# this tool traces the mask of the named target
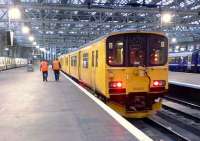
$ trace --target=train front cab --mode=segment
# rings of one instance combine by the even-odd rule
[[[168,41],[166,37],[162,35],[156,34],[148,34],[144,33],[138,34],[131,33],[133,34],[120,34],[108,37],[106,43],[106,54],[107,84],[107,92],[109,96],[109,100],[108,105],[125,117],[138,118],[146,117],[150,115],[161,108],[161,98],[165,93],[168,88],[168,68],[167,63],[168,45]]]

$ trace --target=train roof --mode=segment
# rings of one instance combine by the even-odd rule
[[[82,46],[79,47],[82,48],[83,48],[87,46],[96,42],[105,38],[108,38],[110,36],[122,34],[131,33],[135,33],[150,34],[154,34],[158,35],[165,36],[165,34],[161,32],[145,32],[141,31],[143,32],[137,31],[127,31],[123,32],[122,31],[118,32],[112,32],[108,34],[102,36],[94,40],[87,43]]]
[[[178,52],[176,53],[169,53],[169,57],[178,57],[182,56],[183,57],[187,56],[192,55],[193,52]]]
[[[131,33],[135,33],[150,34],[154,34],[164,36],[166,37],[164,33],[160,32],[151,32],[137,31],[121,31],[119,32],[112,32],[108,34],[104,35],[100,37],[85,44],[79,47],[78,49],[71,52],[68,53],[70,53],[75,52],[80,49],[83,48],[84,48],[92,44],[96,43],[96,42],[101,40],[104,39],[108,38],[110,36],[122,34]]]

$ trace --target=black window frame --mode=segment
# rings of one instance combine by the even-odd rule
[[[162,66],[166,65],[168,61],[168,41],[167,37],[163,36],[164,35],[151,34],[147,37],[149,37],[148,40],[147,39],[148,43],[147,42],[148,50],[147,52],[148,56],[147,55],[148,60],[147,64],[149,67],[156,66]],[[164,47],[166,50],[165,49],[166,53],[162,55],[167,55],[165,56],[165,60],[164,63],[156,64],[151,64],[150,61],[151,57],[150,59],[150,45],[149,45],[151,40],[149,38],[151,38],[153,35],[155,37],[156,36],[160,37],[165,38],[165,39],[167,43],[167,45]]]
[[[125,57],[126,51],[125,46],[126,48],[126,42],[123,41],[125,41],[124,38],[124,34],[121,34],[117,35],[109,36],[106,40],[106,61],[109,66],[116,67],[125,67],[126,66],[125,63],[126,65],[126,61],[127,59]],[[124,44],[123,49],[123,63],[121,64],[110,64],[109,61],[108,56],[109,58],[109,44],[111,40],[112,42],[115,38],[116,41],[117,37],[119,40],[121,38],[123,42],[123,46]]]
[[[99,60],[99,55],[98,50],[96,50],[96,54],[95,61],[96,59],[95,63],[95,67],[98,67],[98,62],[99,64],[98,58]]]
[[[92,63],[91,64],[93,68],[94,66],[94,51],[92,51]]]
[[[146,37],[146,45],[145,50],[146,48],[145,54],[144,63],[143,67],[148,67],[159,66],[163,66],[167,64],[168,60],[168,40],[166,36],[158,34],[148,33],[123,33],[125,34],[120,34],[109,36],[106,40],[106,62],[108,66],[115,67],[134,67],[143,66],[141,65],[135,65],[131,64],[129,59],[130,57],[128,43],[129,36],[133,36],[133,35],[137,36],[141,36],[141,35]],[[148,37],[151,36],[151,35],[161,37],[166,38],[167,45],[166,46],[166,59],[164,63],[162,64],[150,64],[149,60],[150,58],[149,40]],[[117,40],[121,35],[124,40],[123,42],[125,46],[124,47],[124,52],[123,56],[124,56],[123,60],[123,64],[119,65],[117,65],[109,64],[109,46],[110,41]]]
[[[130,58],[130,47],[128,43],[132,35],[133,34],[128,34],[126,38],[126,49],[127,47],[126,52],[127,52],[126,55],[127,57],[126,58],[127,62],[126,60],[127,64],[126,67],[132,67],[145,66],[143,67],[147,66],[148,51],[148,48],[143,47],[145,55],[144,53],[144,64],[142,65],[136,64],[132,64]],[[142,37],[140,36],[142,35],[143,39],[144,37],[146,41],[144,44],[147,46],[148,46],[147,37],[144,35],[146,34],[138,34],[133,33],[134,35]]]
[[[83,56],[82,61],[82,67],[84,68],[88,68],[89,64],[89,54],[87,53],[83,53],[83,54],[82,58]],[[86,64],[83,63],[86,62]]]
[[[75,55],[76,56],[71,56],[71,66],[76,67],[77,65],[77,56]]]
[[[65,62],[68,67],[68,57],[67,57]]]

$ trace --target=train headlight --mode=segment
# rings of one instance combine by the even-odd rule
[[[126,89],[124,88],[123,87],[122,81],[113,81],[109,82],[109,93],[112,94],[125,94],[126,93]]]
[[[112,81],[109,83],[109,87],[112,88],[122,88],[122,82],[120,81]]]
[[[117,82],[117,87],[120,88],[122,87],[122,83],[121,82]]]
[[[166,85],[166,81],[164,80],[154,80],[153,82],[153,86],[156,87],[164,87]]]

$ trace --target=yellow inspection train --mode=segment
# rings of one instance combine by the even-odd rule
[[[161,107],[162,97],[166,92],[168,88],[168,66],[167,62],[168,54],[168,39],[163,35],[165,34],[150,32],[117,32],[106,35],[83,46],[79,49],[73,52],[65,54],[59,57],[63,71],[70,76],[83,83],[95,91],[100,99],[102,100],[113,109],[125,117],[134,118],[141,118],[146,117],[158,111]]]

